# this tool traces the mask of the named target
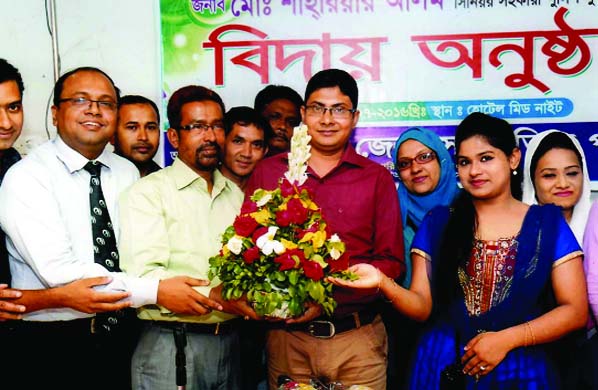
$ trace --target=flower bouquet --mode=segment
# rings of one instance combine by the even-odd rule
[[[258,315],[281,318],[287,318],[300,315],[304,312],[306,303],[313,302],[321,305],[326,315],[331,315],[337,305],[332,296],[332,284],[326,281],[326,275],[353,280],[356,276],[348,271],[348,257],[345,252],[345,245],[337,235],[330,232],[319,208],[313,200],[309,189],[304,184],[307,178],[307,162],[310,156],[309,136],[306,125],[295,127],[289,155],[289,169],[274,190],[257,189],[243,205],[232,226],[228,227],[222,236],[222,246],[219,254],[210,258],[210,279],[217,275],[223,284],[222,294],[225,299],[238,299],[245,295]]]

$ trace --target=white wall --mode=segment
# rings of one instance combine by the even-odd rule
[[[110,75],[123,94],[141,94],[159,103],[161,95],[160,90],[161,65],[160,54],[159,0],[56,0],[56,9],[58,45],[61,62],[60,74],[80,66],[94,66],[102,69]],[[54,83],[52,43],[47,24],[45,7],[49,0],[30,0],[24,1],[0,0],[0,35],[3,41],[0,55],[18,68],[23,76],[26,88],[24,96],[25,122],[23,133],[15,147],[25,154],[32,148],[56,134],[48,113],[52,89]],[[161,164],[163,154],[160,150],[155,159]]]

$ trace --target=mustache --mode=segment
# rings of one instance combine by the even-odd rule
[[[155,146],[150,143],[141,141],[139,142],[134,143],[130,146],[133,148],[143,147],[146,148],[152,148]]]
[[[218,153],[220,153],[221,149],[219,145],[215,142],[213,142],[209,141],[201,145],[196,149],[196,153],[199,153],[204,151],[205,149],[210,148],[215,148]]]
[[[286,140],[284,141],[289,141],[289,138],[285,130],[274,130],[274,137],[276,138],[280,138]]]

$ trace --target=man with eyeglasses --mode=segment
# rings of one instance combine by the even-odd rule
[[[207,279],[209,270],[209,258],[219,252],[221,235],[234,220],[241,207],[243,195],[232,181],[225,178],[218,169],[221,146],[224,139],[224,105],[219,95],[206,87],[190,85],[175,91],[168,101],[167,112],[170,127],[167,132],[168,140],[179,153],[172,165],[141,179],[120,197],[120,205],[123,247],[121,253],[121,264],[127,273],[144,277],[158,277],[188,274]],[[132,362],[134,388],[168,389],[187,384],[194,389],[209,389],[218,388],[235,390],[240,388],[239,355],[239,329],[241,325],[237,315],[258,318],[245,301],[223,301],[218,280],[214,280],[209,286],[197,287],[197,291],[205,297],[219,303],[221,308],[202,315],[178,315],[160,306],[146,306],[137,313],[145,325]]]
[[[115,134],[111,141],[114,146],[114,152],[132,162],[138,169],[141,177],[145,176],[161,169],[161,168],[153,159],[158,149],[160,141],[160,118],[158,109],[155,103],[146,97],[138,95],[128,95],[120,98],[118,104],[118,122]]]
[[[357,154],[350,142],[351,133],[359,120],[357,83],[349,73],[338,69],[328,69],[316,73],[308,82],[305,94],[305,104],[301,109],[301,116],[311,138],[311,156],[308,162],[308,178],[305,184],[310,187],[331,231],[337,233],[346,244],[350,264],[369,263],[393,279],[397,278],[404,267],[401,220],[398,201],[392,176],[385,168]],[[311,305],[301,317],[273,325],[267,336],[268,378],[270,388],[276,388],[278,376],[285,374],[300,382],[309,382],[310,377],[326,377],[332,381],[341,381],[345,386],[365,385],[377,390],[386,388],[386,359],[387,337],[384,326],[375,304],[381,298],[376,290],[364,295],[346,289],[338,289],[333,295],[339,305],[331,318],[323,316],[321,306]],[[251,195],[256,188],[274,189],[288,167],[288,157],[282,154],[262,161],[253,172],[246,189],[246,196]]]
[[[17,367],[12,373],[23,388],[80,389],[130,389],[130,357],[137,337],[130,332],[128,317],[132,314],[127,307],[158,304],[180,313],[201,314],[219,306],[194,291],[193,287],[207,282],[183,277],[141,279],[119,272],[116,242],[118,238],[117,196],[139,178],[139,174],[134,165],[104,148],[115,131],[118,90],[108,75],[97,68],[83,67],[64,73],[55,84],[52,117],[58,133],[57,137],[38,147],[9,170],[0,189],[0,222],[6,234],[14,288],[41,290],[93,277],[107,277],[112,281],[101,288],[118,296],[112,306],[103,302],[100,291],[96,292],[97,307],[85,307],[81,301],[87,298],[74,294],[63,306],[23,314],[23,320],[11,323],[13,343],[18,346],[11,356]],[[114,243],[107,257],[97,258],[106,242]],[[110,315],[92,315],[108,308],[121,311],[110,311]],[[99,233],[96,228],[98,219],[107,222]],[[100,201],[96,207],[92,201]]]

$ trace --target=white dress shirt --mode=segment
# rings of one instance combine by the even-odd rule
[[[102,276],[110,276],[114,279],[105,289],[112,291],[129,290],[134,307],[156,303],[158,284],[158,279],[144,279],[132,277],[120,272],[110,272],[101,265],[94,262],[92,231],[90,219],[89,188],[90,174],[82,168],[89,160],[65,144],[59,136],[38,147],[8,171],[0,188],[0,225],[6,233],[13,287],[19,289],[41,289],[58,286],[83,278]],[[105,150],[96,160],[102,163],[101,178],[102,188],[118,243],[119,234],[117,204],[120,193],[138,179],[140,173],[131,162]],[[91,315],[66,308],[58,308],[38,311],[24,315],[24,320],[41,321],[68,320],[87,317]]]

